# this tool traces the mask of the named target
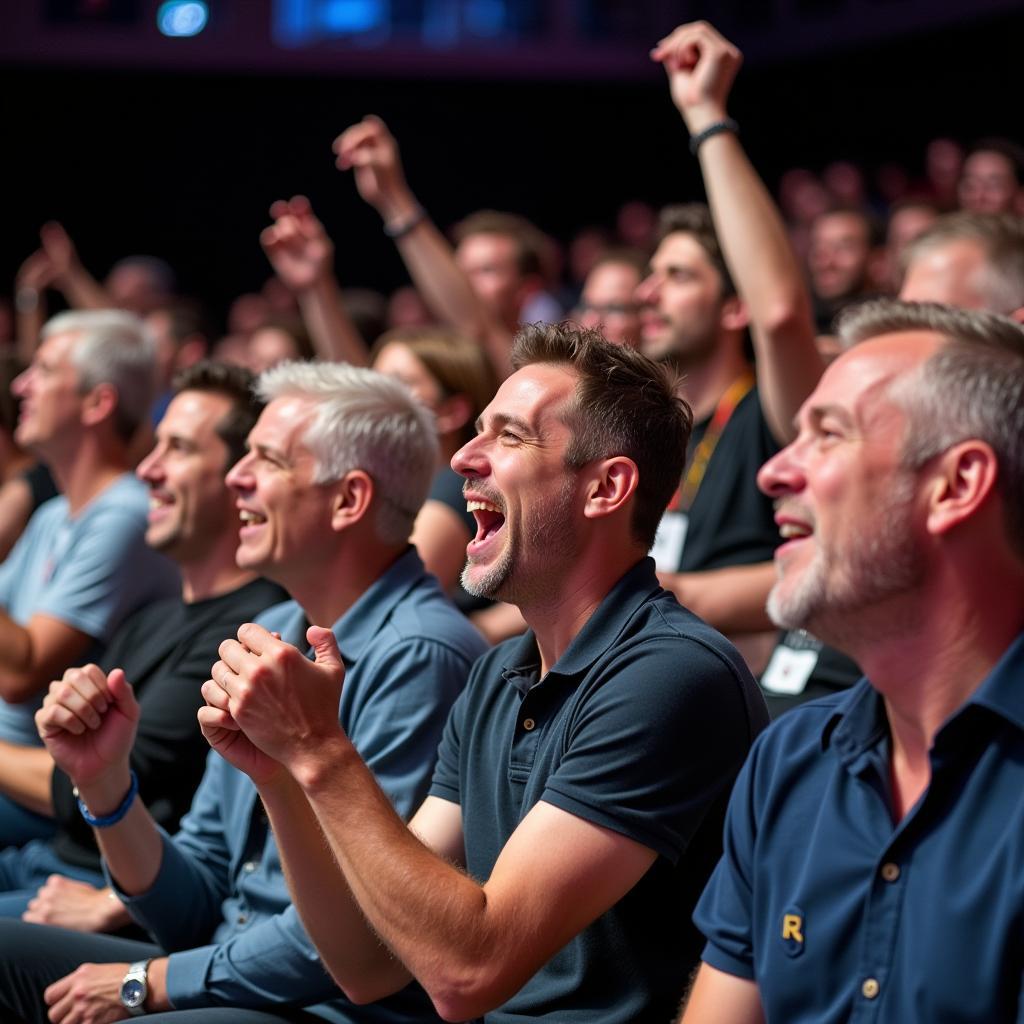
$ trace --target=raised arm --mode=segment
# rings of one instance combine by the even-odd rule
[[[427,216],[406,183],[396,141],[380,118],[371,115],[344,131],[334,142],[337,166],[343,170],[352,170],[360,196],[381,214],[388,234],[392,236],[416,286],[437,318],[484,345],[500,380],[510,373],[509,357],[512,334],[489,314],[474,292],[466,276],[457,265],[451,245]]]
[[[261,233],[260,242],[278,277],[296,296],[305,323],[319,358],[364,366],[368,364],[367,346],[345,309],[333,268],[334,245],[305,196],[296,196],[291,199],[276,201],[269,210],[274,223]]]
[[[99,309],[110,308],[112,304],[109,294],[82,264],[73,241],[62,225],[56,222],[49,222],[42,227],[40,234],[43,249],[53,270],[53,286],[60,290],[71,307],[82,309]]]
[[[748,306],[757,362],[759,394],[766,419],[777,441],[786,443],[793,438],[793,419],[824,368],[815,345],[810,297],[776,205],[749,160],[733,129],[712,134],[699,144],[698,155],[712,215],[724,255],[739,294]],[[673,99],[693,140],[711,126],[728,121],[727,101],[743,55],[705,21],[678,27],[655,47],[651,57],[665,66]]]

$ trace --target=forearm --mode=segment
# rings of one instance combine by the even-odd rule
[[[129,896],[140,895],[152,887],[159,872],[162,859],[162,840],[158,829],[140,797],[136,797],[126,815],[116,825],[93,829],[103,859],[121,891]],[[113,813],[125,798],[130,784],[128,771],[126,767],[79,789],[79,796],[94,817],[102,817]]]
[[[367,346],[348,314],[342,301],[337,283],[331,274],[297,295],[302,316],[308,330],[318,357],[324,360],[349,363],[358,366],[368,366]]]
[[[46,318],[46,302],[44,293],[33,288],[19,288],[16,294],[16,347],[19,358],[26,364],[31,362],[39,342],[41,330]]]
[[[310,938],[332,976],[354,1001],[363,1002],[396,991],[409,981],[409,972],[381,942],[357,904],[314,812],[304,793],[291,777],[284,773],[275,782],[258,788],[277,843],[292,901]]]
[[[765,608],[768,594],[776,579],[776,573],[772,562],[751,565],[743,565],[699,572],[659,574],[663,586],[672,591],[683,605],[723,633],[741,633],[758,631],[773,628]]]
[[[416,286],[430,309],[440,320],[483,345],[501,380],[511,372],[510,357],[512,334],[491,318],[456,262],[451,245],[430,219],[425,216],[415,227],[396,241],[397,248]],[[400,223],[412,217],[418,208],[415,198],[407,190],[382,205],[380,211],[386,223]]]
[[[55,281],[55,285],[63,294],[71,307],[78,309],[98,309],[111,308],[112,301],[109,295],[96,279],[81,264],[76,262]]]
[[[22,533],[32,513],[33,496],[28,482],[24,476],[20,475],[6,481],[0,488],[0,561],[6,558],[14,544]]]
[[[741,299],[747,304],[757,356],[759,389],[766,418],[775,437],[784,443],[792,438],[794,416],[823,370],[815,345],[810,300],[804,278],[777,207],[734,134],[725,131],[706,140],[700,147],[699,156],[709,204],[726,261]],[[706,110],[689,118],[695,132],[706,126],[712,112]]]
[[[4,681],[8,676],[22,674],[31,667],[32,653],[31,637],[29,631],[9,617],[5,610],[0,609],[0,696],[9,701],[24,699],[13,695],[13,690],[8,689],[11,684],[5,685]]]
[[[475,1009],[464,1016],[478,1016],[476,1005],[496,1006],[506,998],[502,941],[509,931],[492,917],[484,889],[456,867],[436,855],[399,818],[350,743],[345,739],[317,752],[315,765],[297,770],[296,777],[312,807],[352,893],[373,929],[423,986],[442,1015],[458,1015],[472,1002]],[[366,992],[363,997],[376,997],[380,993]]]
[[[22,806],[40,815],[50,817],[54,814],[51,793],[51,782],[54,762],[45,748],[27,747],[0,741],[0,792]]]

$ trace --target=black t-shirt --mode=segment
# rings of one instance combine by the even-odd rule
[[[661,571],[693,572],[770,561],[779,542],[779,536],[770,499],[758,490],[756,480],[758,469],[780,449],[764,419],[755,387],[749,391],[736,406],[716,444],[686,519],[685,536],[680,545],[677,512],[666,511],[653,552]],[[687,455],[688,466],[711,421],[711,417],[694,426]],[[676,538],[669,536],[675,526]]]
[[[140,795],[156,822],[173,833],[182,814],[187,810],[204,771],[209,748],[199,728],[195,713],[204,702],[199,690],[217,659],[220,642],[234,636],[238,626],[289,596],[276,584],[260,579],[223,595],[186,605],[179,597],[156,602],[139,610],[118,629],[99,666],[106,672],[121,666],[134,689],[141,708],[139,727],[130,762],[139,779]],[[67,863],[97,871],[102,869],[92,830],[79,813],[70,778],[60,770],[53,771],[52,792],[57,832],[52,842],[55,852]]]
[[[44,463],[39,462],[24,472],[23,477],[30,490],[32,504],[31,508],[32,514],[46,501],[54,497],[59,493],[50,471]]]

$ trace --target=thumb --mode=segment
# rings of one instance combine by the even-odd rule
[[[123,670],[116,668],[109,673],[107,682],[111,698],[118,709],[130,720],[134,721],[139,718],[139,707],[134,695],[133,689],[127,679]]]
[[[316,664],[331,669],[343,670],[343,664],[335,636],[331,630],[323,627],[313,625],[308,628],[306,638],[314,650]]]

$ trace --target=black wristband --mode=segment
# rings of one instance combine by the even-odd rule
[[[399,239],[408,234],[426,218],[426,212],[421,206],[417,206],[413,212],[404,220],[396,222],[385,222],[383,228],[384,234],[395,240]]]
[[[735,135],[739,135],[739,124],[733,119],[727,117],[708,126],[698,133],[690,137],[689,146],[691,154],[695,155],[702,143],[712,136],[724,132],[730,132]]]

